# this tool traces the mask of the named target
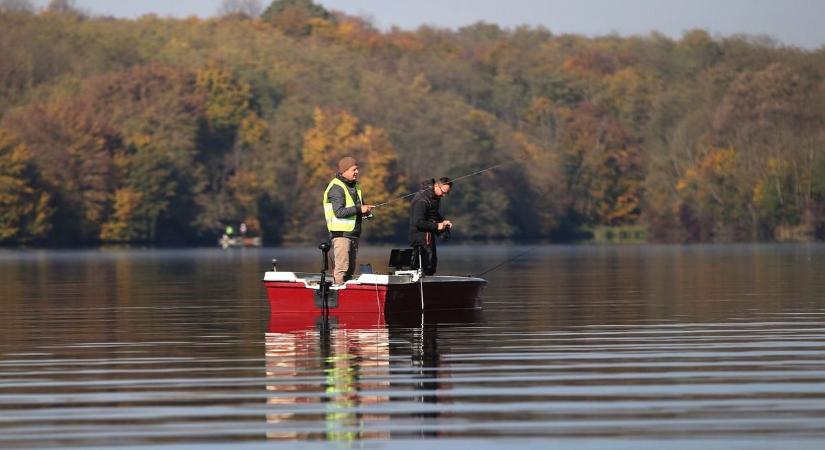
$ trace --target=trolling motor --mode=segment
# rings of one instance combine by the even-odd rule
[[[321,250],[323,259],[319,289],[319,290],[315,292],[315,306],[323,309],[325,313],[330,307],[334,308],[338,306],[338,300],[337,291],[331,291],[330,288],[331,282],[328,282],[326,278],[326,272],[329,268],[328,259],[328,253],[331,247],[328,242],[323,242],[318,245],[318,249]]]
[[[322,252],[323,259],[322,266],[323,267],[321,273],[323,279],[325,272],[329,269],[327,255],[331,247],[329,242],[323,242],[318,245],[318,247]]]
[[[319,290],[315,292],[315,306],[323,308],[323,314],[318,317],[316,325],[318,326],[321,332],[320,334],[322,341],[322,348],[328,352],[330,347],[330,338],[329,333],[330,327],[328,314],[329,302],[329,289],[330,283],[326,281],[326,272],[329,268],[328,259],[328,253],[331,247],[328,242],[323,242],[318,245],[318,249],[322,251],[322,266]]]

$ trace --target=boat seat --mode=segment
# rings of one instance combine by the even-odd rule
[[[389,267],[398,270],[414,270],[418,269],[418,261],[415,249],[411,248],[405,249],[392,249],[390,254]]]

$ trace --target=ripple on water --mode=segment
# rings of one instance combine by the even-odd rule
[[[748,253],[739,248],[708,253],[657,248],[648,251],[556,249],[550,246],[514,271],[492,273],[484,313],[471,319],[415,318],[416,326],[379,323],[361,328],[335,324],[295,329],[272,329],[258,278],[269,254],[253,253],[244,257],[199,251],[173,257],[121,254],[105,258],[73,259],[63,255],[41,267],[32,259],[0,261],[0,273],[17,282],[1,302],[8,317],[0,345],[0,447],[102,447],[127,444],[179,446],[229,443],[240,448],[282,443],[291,448],[309,448],[330,441],[376,440],[397,448],[418,446],[423,437],[434,447],[456,444],[485,448],[500,446],[586,448],[776,448],[812,448],[825,437],[825,302],[823,281],[786,259],[795,253],[770,247]],[[507,250],[480,248],[445,254],[444,262],[469,273],[506,256]],[[814,251],[814,263],[825,263],[821,250]],[[720,256],[731,269],[719,268]]]

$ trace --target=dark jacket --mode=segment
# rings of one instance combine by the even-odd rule
[[[421,183],[420,190],[414,197],[411,203],[410,216],[410,228],[409,235],[410,245],[414,247],[420,245],[428,246],[435,245],[435,236],[438,231],[437,224],[444,220],[439,211],[440,199],[436,197],[433,189],[435,180],[431,179]]]
[[[338,174],[336,177],[348,187],[349,192],[355,203],[353,207],[345,207],[346,203],[345,195],[343,189],[339,186],[335,185],[330,188],[327,196],[332,205],[333,211],[336,217],[341,218],[356,216],[356,222],[354,230],[350,232],[330,231],[330,237],[345,237],[356,238],[360,237],[361,232],[362,214],[360,213],[361,207],[361,202],[358,197],[356,189],[356,182],[347,180]]]

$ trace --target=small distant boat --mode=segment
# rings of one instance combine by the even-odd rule
[[[231,237],[224,235],[218,240],[218,244],[224,249],[230,248],[253,247],[262,247],[262,241],[260,237]]]
[[[461,310],[480,310],[482,306],[481,294],[487,283],[483,278],[468,276],[423,276],[421,270],[414,264],[413,249],[393,249],[390,258],[390,268],[395,270],[388,274],[363,273],[341,285],[333,285],[328,274],[327,254],[330,244],[323,243],[318,247],[323,251],[324,269],[319,273],[304,273],[278,270],[274,260],[273,269],[264,274],[263,283],[267,291],[271,314],[304,314],[313,315],[324,312],[334,315],[340,314],[367,313],[392,315],[407,312],[423,312]]]

